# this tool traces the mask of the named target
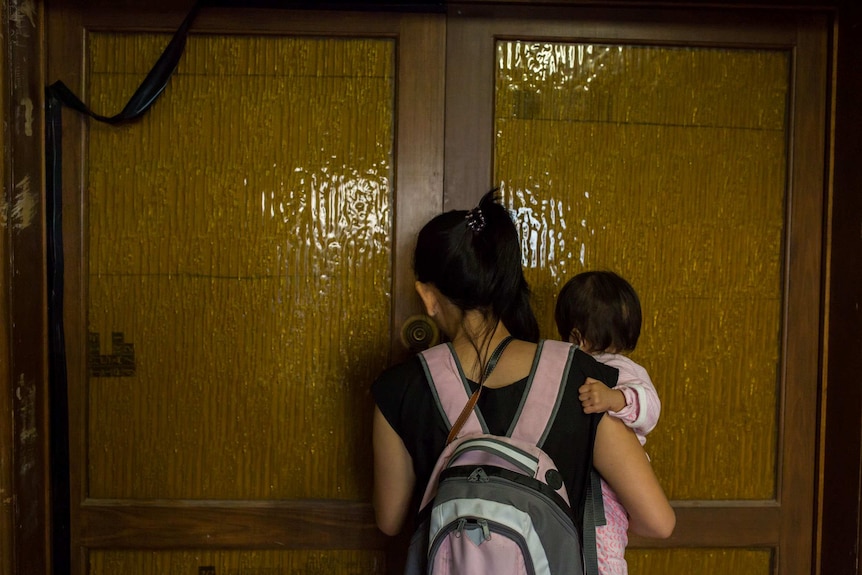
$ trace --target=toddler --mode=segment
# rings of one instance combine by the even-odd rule
[[[645,443],[645,437],[657,424],[661,407],[657,392],[646,370],[625,355],[635,349],[640,334],[642,319],[639,298],[630,283],[612,271],[591,271],[578,274],[569,280],[560,291],[556,305],[555,318],[561,338],[577,345],[599,361],[619,369],[619,380],[613,389],[594,379],[588,379],[579,389],[579,396],[585,413],[607,412],[611,416],[619,419],[635,432],[641,444]],[[606,525],[596,527],[599,575],[627,575],[627,565],[624,555],[627,542],[628,518],[625,509],[603,479],[601,483]]]

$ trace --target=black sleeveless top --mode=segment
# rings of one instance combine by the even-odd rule
[[[372,393],[378,408],[403,441],[412,458],[416,481],[414,492],[414,506],[417,511],[437,459],[444,449],[449,430],[434,402],[430,386],[418,357],[414,357],[384,371],[372,385]],[[584,414],[578,395],[578,390],[588,376],[612,386],[616,385],[618,371],[597,361],[591,356],[579,350],[575,350],[560,408],[543,447],[561,472],[577,521],[581,519],[587,483],[592,463],[592,451],[596,429],[602,414]],[[478,405],[491,434],[506,435],[526,387],[527,377],[510,385],[498,388],[484,388],[479,398]],[[473,391],[479,384],[470,381]]]

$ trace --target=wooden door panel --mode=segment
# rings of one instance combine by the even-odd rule
[[[557,293],[568,278],[584,269],[614,269],[630,279],[639,291],[646,312],[643,336],[634,357],[649,368],[664,403],[662,419],[645,446],[679,514],[676,532],[668,542],[632,538],[631,567],[643,573],[808,573],[812,546],[816,426],[817,350],[801,346],[817,330],[820,289],[809,282],[820,277],[819,232],[823,203],[826,26],[824,20],[802,16],[768,20],[705,12],[684,17],[669,12],[628,10],[498,9],[492,13],[460,5],[452,9],[448,26],[448,60],[465,64],[447,67],[447,84],[463,87],[447,93],[447,202],[462,188],[477,193],[499,185],[522,230],[524,261],[544,337],[558,337],[552,316]]]
[[[370,506],[370,382],[381,369],[405,353],[394,328],[418,310],[412,295],[408,247],[418,224],[441,209],[443,25],[436,15],[299,13],[239,10],[204,10],[196,20],[181,63],[161,98],[140,122],[117,127],[85,122],[67,111],[64,145],[67,175],[64,202],[78,206],[67,223],[67,260],[80,263],[67,287],[69,373],[73,568],[75,573],[156,573],[189,557],[169,550],[202,549],[198,567],[222,574],[237,565],[325,572],[383,572],[385,541],[374,526]],[[66,4],[51,13],[51,29],[58,35],[50,71],[82,93],[93,109],[108,114],[121,108],[169,39],[166,16],[129,8],[96,12]],[[251,555],[243,550],[282,550]]]

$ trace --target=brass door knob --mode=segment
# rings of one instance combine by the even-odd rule
[[[403,345],[408,349],[412,351],[421,351],[437,344],[439,340],[439,331],[436,325],[432,319],[425,315],[415,315],[408,318],[401,327],[401,340]]]

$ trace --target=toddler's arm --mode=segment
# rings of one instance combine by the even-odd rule
[[[621,391],[625,397],[625,406],[618,410],[609,410],[608,414],[619,419],[640,436],[645,436],[654,429],[659,419],[661,408],[661,403],[656,390],[646,370],[641,366],[624,356],[611,354],[605,354],[596,358],[608,365],[615,367],[619,370],[619,377],[617,385],[614,389]]]

